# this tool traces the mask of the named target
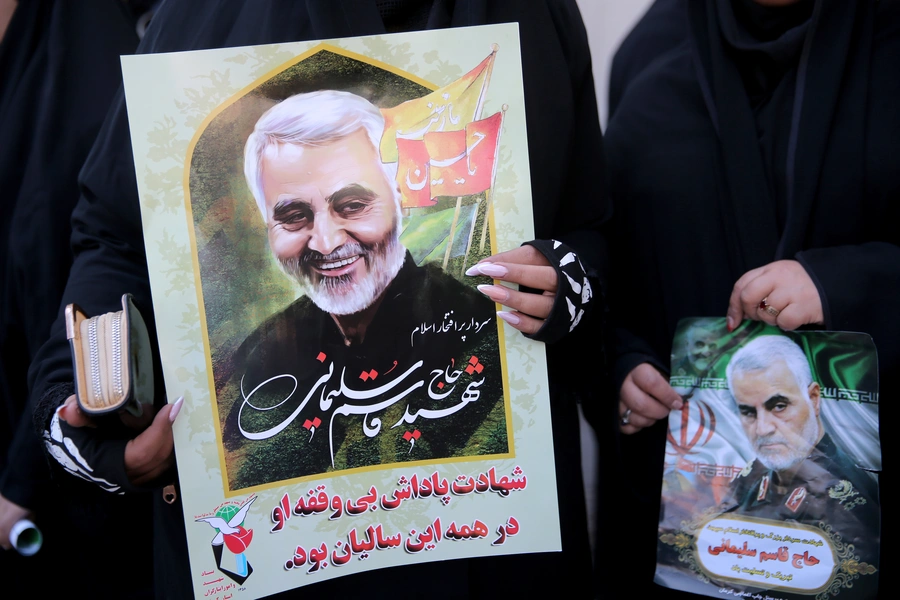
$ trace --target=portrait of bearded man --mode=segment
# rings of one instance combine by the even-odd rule
[[[245,175],[267,225],[270,248],[285,272],[295,279],[317,307],[331,314],[350,343],[361,340],[365,333],[354,336],[342,325],[342,317],[363,312],[372,307],[402,267],[406,252],[399,240],[401,220],[399,194],[390,166],[381,162],[378,152],[384,121],[377,108],[361,97],[346,92],[324,91],[294,96],[282,102],[261,118],[245,149]],[[336,122],[330,127],[322,123],[328,110]]]
[[[730,497],[722,505],[723,511],[784,523],[798,523],[815,526],[825,522],[846,540],[855,544],[865,560],[876,560],[877,552],[871,552],[871,543],[877,548],[879,517],[877,481],[835,443],[822,424],[822,386],[814,380],[807,357],[799,345],[787,337],[778,335],[764,335],[755,338],[735,353],[726,369],[726,378],[738,412],[741,426],[756,457],[733,482]]]
[[[494,303],[474,288],[459,281],[432,262],[418,265],[400,239],[403,221],[395,164],[383,163],[379,152],[385,121],[378,108],[361,96],[346,91],[324,90],[296,94],[277,103],[259,118],[244,147],[244,177],[266,229],[268,248],[284,274],[297,284],[302,296],[268,317],[247,336],[229,359],[230,381],[218,390],[228,480],[235,489],[332,471],[399,462],[509,453],[505,405]]]

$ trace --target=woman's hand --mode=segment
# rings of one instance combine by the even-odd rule
[[[10,533],[13,526],[20,520],[34,517],[29,509],[20,506],[0,495],[0,548],[7,550],[12,549],[12,543],[10,539]]]
[[[623,434],[632,434],[653,424],[660,419],[667,418],[670,410],[680,410],[683,406],[682,398],[670,385],[660,372],[648,363],[642,363],[636,367],[627,375],[620,388],[619,405],[619,426]]]
[[[164,406],[155,416],[149,426],[126,443],[124,457],[125,471],[130,483],[136,486],[148,485],[168,470],[174,462],[174,441],[172,429],[174,421],[183,405],[183,396],[175,402]],[[58,411],[59,418],[71,427],[78,428],[95,428],[96,426],[91,420],[79,407],[75,395],[70,395]]]
[[[473,276],[482,275],[503,281],[539,290],[540,294],[523,292],[499,285],[479,285],[478,290],[493,301],[513,309],[511,312],[503,311],[498,312],[498,316],[515,328],[527,334],[534,334],[543,326],[544,322],[550,315],[556,295],[558,282],[556,271],[539,251],[530,245],[524,245],[512,250],[494,255],[472,266],[466,271],[466,275]]]
[[[781,260],[747,272],[735,283],[729,302],[727,313],[727,322],[729,330],[734,330],[744,318],[760,320],[785,330],[792,330],[807,324],[824,324],[823,308],[819,292],[808,273],[800,263],[794,260]]]

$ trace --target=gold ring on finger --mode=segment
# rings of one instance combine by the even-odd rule
[[[765,312],[770,315],[774,318],[778,317],[781,311],[775,308],[768,304],[767,297],[761,300],[758,305],[757,309]]]

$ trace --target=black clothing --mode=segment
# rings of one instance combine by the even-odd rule
[[[556,271],[558,286],[551,312],[539,329],[533,334],[525,334],[529,338],[549,343],[557,342],[581,326],[582,321],[602,321],[605,317],[606,304],[602,299],[598,302],[593,300],[594,289],[590,281],[597,281],[598,274],[596,270],[585,267],[571,248],[557,240],[533,240],[525,243],[537,249]],[[606,365],[605,343],[598,345],[597,352],[594,356],[595,364]],[[540,293],[538,289],[529,291]],[[595,309],[599,312],[593,315]],[[587,415],[593,414],[588,410]]]
[[[433,9],[434,0],[376,0],[379,12],[386,30],[390,33],[423,29],[427,28],[429,16]]]
[[[0,50],[0,189],[4,190],[0,206],[0,408],[0,492],[12,502],[32,510],[45,538],[41,551],[33,557],[21,558],[14,551],[0,552],[0,573],[15,573],[18,581],[39,581],[50,563],[59,579],[80,580],[80,590],[90,595],[128,587],[130,597],[150,596],[153,575],[147,566],[152,551],[147,544],[134,546],[129,553],[108,554],[110,541],[126,539],[120,523],[130,515],[150,509],[149,497],[113,498],[89,484],[65,477],[52,482],[40,440],[35,434],[27,407],[27,371],[34,356],[48,336],[51,324],[56,317],[72,258],[69,246],[70,214],[79,197],[77,177],[122,77],[118,56],[135,51],[138,42],[133,15],[121,0],[84,0],[77,2],[46,0],[19,0]],[[103,579],[83,576],[105,554],[106,575]],[[144,538],[150,534],[149,523],[135,523],[127,535]],[[70,552],[76,539],[79,552]]]
[[[536,238],[557,238],[576,250],[585,266],[598,269],[605,265],[604,248],[597,228],[608,216],[602,173],[602,153],[587,38],[574,0],[520,1],[455,0],[451,10],[433,11],[429,27],[451,27],[518,21],[520,32]],[[370,596],[373,590],[394,589],[398,575],[406,581],[452,581],[454,586],[428,587],[436,594],[456,597],[467,592],[471,598],[493,596],[495,583],[502,572],[505,590],[557,593],[560,580],[586,581],[590,574],[590,561],[580,468],[580,449],[575,394],[587,397],[603,373],[589,381],[584,372],[599,373],[593,357],[581,351],[581,343],[596,343],[597,337],[590,326],[580,326],[565,342],[548,348],[552,419],[559,496],[563,552],[427,564],[356,575],[317,584],[316,592],[344,597]],[[63,302],[77,302],[90,315],[116,310],[121,293],[132,292],[154,333],[140,215],[124,103],[120,93],[82,173],[83,197],[73,214],[75,260]],[[163,3],[139,50],[156,52],[332,38],[386,33],[374,1],[312,2],[277,2],[270,0],[198,0]],[[155,504],[157,594],[171,596],[189,591],[181,505]],[[35,407],[45,428],[52,407],[40,405],[41,400],[52,395],[52,385],[73,380],[62,323],[58,320],[29,375]]]
[[[783,232],[787,213],[787,197],[786,172],[788,139],[793,111],[793,103],[796,74],[793,68],[797,65],[810,23],[813,3],[807,0],[787,7],[767,7],[756,4],[755,0],[742,0],[736,3],[729,0],[718,0],[716,7],[719,26],[723,40],[722,50],[733,62],[743,82],[743,89],[737,86],[728,89],[728,97],[723,96],[723,103],[744,102],[744,96],[750,101],[767,186],[777,208],[778,229]]]
[[[777,45],[792,62],[780,77],[763,78],[755,106],[745,71],[747,56],[722,29],[721,9],[731,4],[717,1],[660,0],[633,32],[614,61],[606,150],[616,217],[612,221],[613,317],[617,322],[616,389],[633,368],[646,361],[666,373],[673,336],[679,318],[724,314],[734,283],[747,271],[783,258],[800,261],[821,293],[826,328],[871,333],[878,349],[882,397],[890,397],[900,386],[900,323],[894,313],[900,290],[900,234],[891,226],[900,216],[900,136],[900,113],[896,102],[900,81],[895,67],[900,59],[900,6],[896,3],[817,0],[808,23],[787,30],[771,42],[749,41],[758,50],[765,44]],[[629,482],[620,492],[620,521],[630,528],[618,537],[636,558],[636,592],[667,593],[652,585],[666,426],[664,422],[621,440],[621,463],[628,466],[616,480]],[[652,31],[662,31],[665,43],[651,41],[658,54],[631,56]],[[892,472],[893,440],[882,435],[885,468]],[[799,49],[782,39],[798,28],[807,29]],[[881,423],[892,424],[894,406],[881,405]]]
[[[6,199],[0,206],[0,338],[0,395],[10,418],[0,422],[0,439],[9,440],[26,403],[26,372],[32,356],[47,338],[51,321],[56,317],[71,258],[69,247],[69,216],[78,198],[77,175],[121,78],[118,55],[133,51],[138,42],[133,21],[119,1],[93,0],[78,5],[50,1],[20,2],[0,52],[0,137],[5,142],[0,149],[0,182]],[[30,503],[32,492],[24,489],[17,494],[19,503]],[[21,471],[23,475],[44,463],[39,451],[35,462]],[[0,464],[5,463],[6,446],[0,448]],[[24,446],[25,440],[18,436],[16,442]],[[14,463],[20,466],[24,453]]]
[[[235,353],[229,385],[217,395],[223,422],[223,440],[231,490],[338,470],[374,465],[473,455],[505,454],[509,452],[494,302],[430,264],[418,268],[408,252],[403,266],[386,290],[361,342],[348,346],[333,318],[305,295],[260,325]],[[364,398],[352,399],[338,393],[325,408],[317,400],[320,393],[339,392],[346,385]],[[459,370],[451,386],[432,373]],[[382,423],[370,437],[364,430],[376,418]],[[284,401],[277,409],[256,412],[252,406],[273,406]],[[402,436],[414,430],[420,432],[413,444]],[[465,371],[474,355],[478,371]],[[384,393],[368,396],[371,390],[384,388]],[[252,439],[261,432],[267,437]]]
[[[807,22],[811,15],[815,0],[801,0],[786,6],[767,6],[759,3],[755,0],[730,0],[726,2],[720,2],[720,9],[734,12],[737,26],[747,31],[754,40],[761,42],[768,42],[779,38],[786,32]]]
[[[47,0],[33,0],[18,4],[0,52],[0,183],[5,199],[0,205],[0,400],[6,410],[6,418],[0,419],[0,440],[10,440],[27,400],[26,373],[31,359],[45,340],[57,311],[71,260],[69,215],[78,199],[77,175],[121,79],[118,55],[133,51],[138,42],[132,19],[120,1],[92,0],[75,5]],[[33,502],[32,492],[23,490],[17,494],[19,504]],[[0,444],[0,469],[6,461],[6,444]],[[22,473],[39,468],[43,460],[38,451],[37,461]],[[18,436],[17,444],[27,443]]]

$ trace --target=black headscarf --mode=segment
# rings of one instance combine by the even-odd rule
[[[859,160],[841,163],[846,182],[862,182],[864,130],[866,114],[867,78],[874,34],[874,10],[871,2],[847,2],[840,0],[818,0],[796,4],[788,18],[774,19],[760,7],[750,7],[751,0],[709,0],[687,3],[701,88],[721,144],[723,167],[731,204],[724,219],[731,246],[728,253],[738,273],[792,256],[801,249],[828,143],[858,149]],[[840,104],[840,130],[831,129]],[[811,11],[807,19],[800,10],[807,6]],[[774,38],[761,41],[757,36]]]
[[[797,69],[805,40],[809,34],[814,0],[804,0],[785,7],[772,7],[760,5],[754,0],[717,0],[719,26],[724,43],[723,48],[739,72],[753,114],[760,153],[770,200],[774,201],[777,211],[779,232],[783,231],[787,212],[786,167],[788,139],[791,126]]]

